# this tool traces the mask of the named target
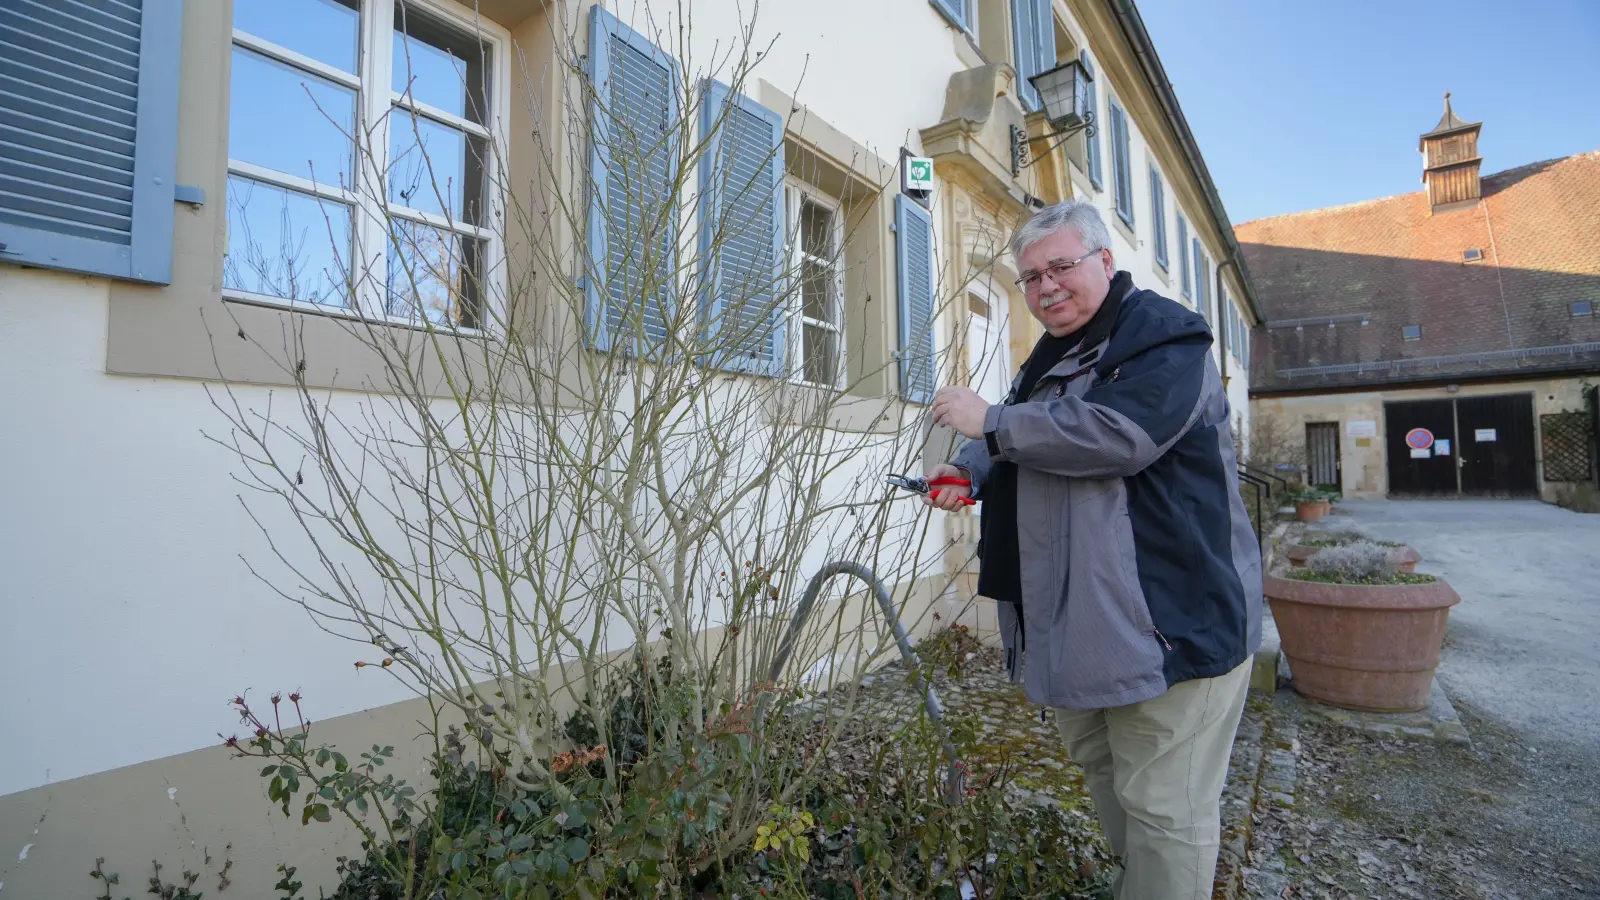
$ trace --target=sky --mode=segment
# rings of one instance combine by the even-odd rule
[[[1600,148],[1600,0],[1153,0],[1136,2],[1233,223],[1422,190],[1418,136],[1434,127],[1443,112],[1443,93],[1449,90],[1456,114],[1465,122],[1483,122],[1479,145],[1484,174]]]

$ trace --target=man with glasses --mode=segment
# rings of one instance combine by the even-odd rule
[[[927,504],[952,511],[969,495],[982,502],[979,593],[996,601],[1009,667],[1030,701],[1052,708],[1071,759],[1081,765],[1103,829],[1121,863],[1113,890],[1117,900],[1209,899],[1220,840],[1220,796],[1260,634],[1262,558],[1238,489],[1229,404],[1211,353],[1213,338],[1202,315],[1132,283],[1129,273],[1116,269],[1106,226],[1091,203],[1068,201],[1042,210],[1021,228],[1011,244],[1028,308],[1046,329],[1001,403],[992,406],[967,387],[941,387],[934,399],[933,418],[970,438],[950,465],[937,466],[927,476],[966,478],[972,487],[945,488],[924,498]]]

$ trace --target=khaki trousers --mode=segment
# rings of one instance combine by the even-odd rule
[[[1253,661],[1248,659],[1235,670],[1217,677],[1179,682],[1161,696],[1140,703],[1100,710],[1055,710],[1059,729],[1072,761],[1080,765],[1099,820],[1113,851],[1122,863],[1113,886],[1115,900],[1210,900],[1220,840],[1220,799],[1234,739],[1247,693]]]

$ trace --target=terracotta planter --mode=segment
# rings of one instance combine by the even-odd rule
[[[1390,548],[1390,559],[1401,573],[1414,573],[1416,565],[1422,558],[1417,550],[1409,546]],[[1292,544],[1285,551],[1285,556],[1293,568],[1306,568],[1308,560],[1325,548]]]
[[[1303,581],[1267,575],[1263,583],[1280,636],[1281,647],[1290,664],[1295,690],[1308,698],[1342,708],[1380,712],[1408,712],[1426,707],[1446,630],[1449,609],[1461,599],[1443,580],[1414,585],[1345,585]]]
[[[1322,501],[1301,501],[1296,503],[1296,515],[1299,521],[1309,524],[1313,524],[1320,521],[1327,512]]]

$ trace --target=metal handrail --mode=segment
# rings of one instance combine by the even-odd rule
[[[1247,472],[1251,473],[1257,477],[1267,479],[1277,483],[1286,490],[1288,486],[1288,481],[1282,477],[1246,464],[1240,463],[1238,467],[1242,473]],[[1271,495],[1271,490],[1270,485],[1268,486],[1269,496]]]
[[[1258,541],[1261,539],[1263,518],[1263,490],[1269,498],[1271,494],[1271,486],[1267,481],[1252,474],[1248,467],[1240,466],[1237,472],[1238,477],[1243,481],[1256,487],[1255,495],[1256,515],[1252,521],[1253,529]]]

